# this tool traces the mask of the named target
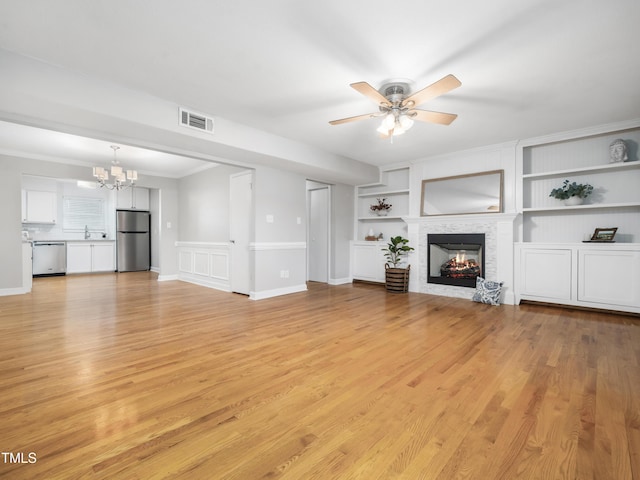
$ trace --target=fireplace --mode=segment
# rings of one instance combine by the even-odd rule
[[[428,234],[428,247],[427,254],[428,258],[427,275],[428,283],[476,288],[476,277],[484,277],[485,265],[484,257],[485,241],[485,235],[476,233],[453,233],[451,234]]]

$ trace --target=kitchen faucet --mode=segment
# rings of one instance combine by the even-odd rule
[[[87,225],[85,225],[84,238],[86,240],[90,238],[90,233]]]

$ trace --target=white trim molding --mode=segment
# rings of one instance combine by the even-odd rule
[[[30,293],[31,290],[21,287],[19,288],[14,288],[0,289],[0,297],[3,296],[19,295],[24,294]]]
[[[279,250],[304,250],[307,246],[306,242],[253,242],[249,244],[249,250],[256,251]]]
[[[307,284],[297,285],[269,290],[266,290],[258,292],[250,292],[250,300],[261,300],[278,296],[307,291]]]
[[[196,242],[176,241],[178,264],[178,279],[184,281],[207,287],[229,292],[231,291],[230,282],[230,246],[228,242]]]

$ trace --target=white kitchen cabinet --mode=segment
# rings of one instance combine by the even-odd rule
[[[46,191],[22,190],[22,223],[53,224],[57,224],[57,194],[54,192]]]
[[[515,274],[517,297],[517,304],[522,300],[528,300],[636,313],[640,313],[640,244],[600,244],[594,243],[564,244],[547,244],[521,243],[516,245],[516,270]]]
[[[352,242],[352,279],[385,283],[385,270],[384,266],[386,261],[384,252],[381,250],[386,247],[386,242],[370,241],[365,241],[361,242]]]
[[[116,204],[118,209],[126,209],[148,211],[149,209],[149,189],[135,186],[117,192]]]
[[[111,272],[115,271],[115,242],[105,241],[107,242],[67,242],[67,273]]]
[[[116,267],[115,262],[115,246],[114,242],[101,242],[92,244],[92,272],[100,272],[115,271]]]

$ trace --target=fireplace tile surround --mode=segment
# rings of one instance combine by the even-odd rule
[[[428,234],[447,234],[476,233],[485,235],[484,256],[485,267],[484,279],[504,282],[503,286],[502,303],[509,304],[515,304],[515,297],[513,289],[514,263],[514,231],[517,214],[499,213],[497,214],[455,215],[424,217],[406,217],[402,219],[408,224],[409,238],[417,247],[411,260],[412,270],[417,273],[412,290],[423,293],[460,298],[471,299],[475,290],[471,288],[457,286],[428,283]]]

